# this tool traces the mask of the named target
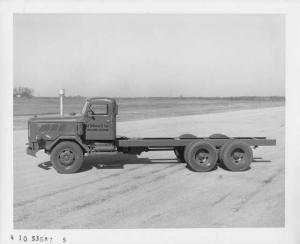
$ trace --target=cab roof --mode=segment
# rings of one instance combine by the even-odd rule
[[[105,103],[116,104],[116,100],[114,98],[100,97],[95,97],[91,98],[88,98],[87,101],[90,102],[95,102],[99,103],[103,102]]]

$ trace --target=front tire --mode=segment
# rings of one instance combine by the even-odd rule
[[[67,174],[74,173],[78,171],[81,167],[83,163],[83,152],[80,146],[74,142],[68,141],[63,141],[65,142],[61,142],[55,146],[51,153],[51,159],[53,167],[55,168],[58,173]]]

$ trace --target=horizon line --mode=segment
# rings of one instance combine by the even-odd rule
[[[281,95],[257,96],[86,96],[76,95],[72,95],[70,96],[63,96],[66,98],[86,98],[101,97],[120,98],[132,99],[139,98],[183,98],[181,99],[188,98],[205,98],[203,99],[210,98],[223,98],[221,99],[228,98],[285,98],[285,95]],[[57,98],[60,96],[32,96],[27,99],[34,98]],[[26,97],[19,97],[22,98],[28,98]],[[16,98],[18,97],[13,97]]]

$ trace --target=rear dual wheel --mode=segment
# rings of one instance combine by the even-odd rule
[[[191,143],[185,148],[184,155],[185,160],[192,170],[199,172],[207,172],[213,170],[216,166],[218,158],[218,154],[216,149],[214,146],[207,142],[201,141],[196,141]]]
[[[236,140],[238,141],[230,141],[224,144],[221,148],[219,152],[219,157],[220,161],[228,170],[233,171],[244,171],[248,169],[249,169],[250,165],[253,160],[253,152],[250,146],[247,144],[241,141]]]
[[[244,142],[237,140],[232,140],[234,141],[229,141],[223,145],[218,153],[216,147],[208,142],[202,141],[197,141],[193,142],[186,146],[184,153],[184,160],[188,163],[189,167],[195,171],[202,172],[207,172],[213,170],[217,165],[218,158],[228,170],[233,171],[243,171],[248,170],[253,159],[253,154],[252,150],[250,146]]]
[[[174,147],[174,152],[176,157],[179,162],[184,163],[185,163],[184,155],[185,147],[176,147],[175,149]],[[180,136],[179,135],[179,139],[189,139],[198,138],[195,135],[191,134],[184,134]]]

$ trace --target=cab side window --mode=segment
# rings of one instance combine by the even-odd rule
[[[106,104],[93,104],[90,106],[90,110],[91,110],[93,114],[98,115],[107,115],[108,113],[108,105]]]

